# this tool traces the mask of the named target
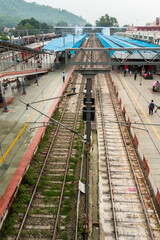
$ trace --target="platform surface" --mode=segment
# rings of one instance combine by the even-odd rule
[[[33,122],[42,122],[45,117],[30,108],[26,111],[26,106],[18,100],[21,99],[27,103],[29,102],[56,97],[60,91],[63,86],[62,73],[64,70],[66,78],[71,69],[71,66],[66,69],[60,69],[38,77],[38,84],[34,84],[34,79],[25,81],[25,89],[27,93],[26,95],[22,95],[22,88],[13,92],[6,90],[6,96],[15,98],[13,100],[7,107],[9,110],[9,112],[5,114],[1,108],[0,113],[0,171],[0,200],[3,195],[7,187],[19,165],[22,159],[34,137],[38,130],[37,128],[30,130],[32,127],[36,127],[42,125],[38,123],[30,123]],[[47,114],[53,104],[54,100],[41,103],[34,104],[33,106],[39,110]]]
[[[117,72],[116,70],[111,72],[112,80],[113,80],[120,99],[121,99],[124,109],[125,107],[127,117],[129,118],[130,122],[144,123],[149,124],[160,124],[160,109],[155,113],[156,107],[153,115],[149,115],[148,103],[153,100],[156,105],[160,106],[160,92],[153,92],[152,87],[155,80],[160,80],[159,76],[155,74],[153,75],[154,79],[152,80],[146,80],[138,74],[135,81],[132,73],[131,77],[129,74],[124,77],[123,72]],[[135,127],[133,131],[136,135],[138,142],[138,144],[141,150],[141,156],[145,156],[146,161],[148,165],[146,169],[149,175],[150,173],[151,183],[155,193],[158,189],[160,193],[160,126],[150,125],[132,125]]]

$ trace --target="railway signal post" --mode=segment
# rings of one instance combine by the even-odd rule
[[[80,73],[87,79],[86,92],[86,101],[85,103],[86,107],[85,111],[86,119],[86,146],[87,150],[86,157],[86,175],[85,194],[85,213],[88,220],[88,195],[89,177],[89,169],[90,151],[91,131],[91,121],[95,118],[91,116],[94,114],[92,108],[91,109],[92,101],[91,95],[92,85],[92,80],[95,76],[95,75],[99,73],[103,73],[110,72],[110,69],[106,68],[78,68],[74,70],[76,71],[74,72]],[[87,228],[86,231],[88,230]]]

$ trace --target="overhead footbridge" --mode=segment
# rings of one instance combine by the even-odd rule
[[[39,74],[43,74],[49,72],[54,64],[55,54],[50,55],[52,54],[45,53],[41,50],[39,50],[11,43],[11,42],[4,41],[0,41],[0,48],[1,48],[3,52],[0,56],[0,106],[4,107],[4,111],[6,112],[8,111],[6,106],[10,101],[11,97],[10,96],[8,101],[7,99],[6,101],[5,93],[5,89],[8,86],[14,87],[10,85],[12,85],[12,82],[17,89],[21,85],[23,90],[22,94],[26,94],[25,87],[25,80],[26,80],[32,76],[35,78],[35,83],[38,83],[38,76]]]
[[[0,77],[5,76],[5,75],[9,77],[11,75],[24,75],[30,73],[37,74],[40,72],[46,72],[50,70],[51,68],[51,61],[49,62],[50,57],[48,53],[45,53],[41,50],[39,50],[23,46],[6,41],[0,41],[0,47],[3,51],[3,53],[2,58],[0,54]],[[48,61],[45,60],[48,58]],[[12,52],[12,54],[9,53]]]

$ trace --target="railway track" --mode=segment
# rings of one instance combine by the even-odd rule
[[[76,170],[76,164],[79,158],[79,153],[77,151],[82,143],[81,139],[77,136],[72,132],[59,125],[51,130],[49,135],[50,141],[49,139],[50,144],[46,146],[39,157],[41,166],[41,170],[37,168],[36,184],[34,188],[30,189],[32,192],[28,206],[24,205],[25,213],[19,213],[11,235],[8,239],[30,239],[28,240],[37,239],[72,239],[75,231],[75,224],[67,226],[71,215],[74,220],[76,207],[72,203],[72,199],[75,193],[74,181],[76,180],[75,174],[80,175]],[[59,111],[60,115],[58,121],[74,131],[79,131],[81,126],[81,116],[82,94],[78,94],[68,98],[64,98],[59,107]],[[82,92],[85,84],[80,75],[74,77],[74,85],[76,88],[76,92]],[[69,84],[68,94],[72,91],[73,84]]]
[[[138,161],[136,152],[129,135],[126,126],[122,126],[116,122],[119,121],[124,121],[118,101],[113,92],[109,76],[106,78],[104,75],[98,76],[96,82],[96,99],[98,139],[99,147],[99,179],[100,223],[101,234],[99,239],[160,239],[160,234],[158,228],[158,223],[155,210],[142,172]]]

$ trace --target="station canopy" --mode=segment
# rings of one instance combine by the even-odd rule
[[[145,47],[147,51],[147,48],[155,48],[155,52],[157,47],[158,48],[159,46],[155,44],[153,44],[139,40],[127,38],[127,37],[116,36],[116,35],[111,36],[99,34],[97,34],[97,36],[100,41],[105,48],[137,48],[141,48]]]
[[[97,34],[97,36],[102,45],[106,48],[115,48],[119,49],[131,48],[140,49],[139,52],[144,52],[144,51],[145,50],[141,51],[141,48],[146,48],[146,53],[149,53],[151,58],[151,54],[152,55],[160,52],[159,49],[159,46],[155,44],[153,44],[138,40],[134,39],[126,38],[128,37],[123,37],[115,35],[111,36],[101,34]],[[153,48],[156,50],[149,51],[151,50],[147,50],[147,48]],[[111,51],[111,56],[116,52],[112,51]],[[136,53],[139,51],[137,49],[136,51],[132,51],[135,53]],[[122,52],[127,53],[128,50],[126,49],[127,50]],[[125,56],[121,57],[124,58],[124,57]],[[158,49],[156,49],[157,47]],[[119,52],[120,54],[120,51]]]
[[[88,35],[76,35],[78,36],[70,35],[66,35],[66,36],[54,39],[47,44],[43,47],[43,50],[47,51],[47,50],[56,52],[60,52],[65,51],[66,48],[78,48],[82,43]]]

